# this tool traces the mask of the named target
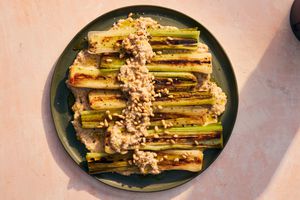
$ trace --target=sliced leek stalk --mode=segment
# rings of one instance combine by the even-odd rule
[[[133,150],[137,148],[141,150],[159,151],[173,149],[194,149],[217,148],[223,148],[222,126],[219,122],[215,124],[211,124],[204,126],[193,126],[170,128],[158,130],[148,130],[148,134],[145,138],[145,142],[142,143],[137,146],[131,146],[126,150]],[[108,131],[105,136],[105,146],[104,148],[106,153],[111,154],[115,153],[110,144],[110,132]]]
[[[212,73],[212,57],[211,53],[201,53],[196,52],[192,53],[187,53],[169,54],[165,54],[157,55],[152,58],[151,62],[146,65],[149,71],[154,71],[177,72],[197,72],[201,73],[208,74]],[[119,70],[121,66],[125,64],[125,58],[119,58],[118,54],[110,54],[108,55],[102,55],[100,62],[100,68],[106,70]]]
[[[132,152],[125,154],[117,154],[95,153],[87,153],[86,158],[88,164],[89,174],[97,174],[107,172],[116,172],[126,174],[141,173],[137,167],[133,164]],[[163,151],[157,152],[158,167],[160,171],[175,170],[185,170],[193,172],[197,172],[201,171],[203,162],[203,152],[200,150],[167,150]]]
[[[192,50],[196,50],[199,46],[199,39],[200,31],[194,30],[180,29],[176,30],[153,30],[149,29],[148,32],[150,34],[150,38],[149,42],[153,49],[171,49]],[[118,52],[121,50],[121,46],[122,40],[126,38],[130,34],[136,31],[135,29],[127,29],[123,30],[119,30],[99,31],[90,31],[88,34],[88,39],[89,47],[88,49],[91,54],[96,54]]]
[[[120,83],[117,78],[118,74],[118,71],[111,71],[103,70],[93,67],[89,67],[74,65],[70,67],[70,70],[68,82],[71,86],[76,87],[82,88],[105,89],[120,89]],[[154,75],[155,84],[154,85],[156,89],[166,88],[169,90],[176,90],[189,89],[195,87],[198,83],[197,79],[195,75],[189,72],[149,72]],[[172,79],[172,82],[169,80]]]
[[[165,107],[176,106],[190,106],[209,105],[213,105],[215,102],[215,100],[210,93],[206,92],[201,92],[197,91],[195,92],[171,92],[168,96],[162,97],[157,97],[155,101],[153,102],[153,106],[161,106]],[[121,109],[126,107],[126,100],[124,96],[120,93],[112,91],[99,90],[97,91],[92,91],[88,94],[89,98],[90,107],[95,110]]]

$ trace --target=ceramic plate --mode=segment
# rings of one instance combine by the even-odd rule
[[[65,82],[67,78],[68,68],[71,65],[83,43],[84,39],[89,31],[102,30],[108,30],[114,22],[122,18],[126,18],[130,12],[143,16],[147,16],[156,20],[161,24],[175,26],[180,28],[193,27],[197,27],[200,31],[200,40],[208,45],[213,55],[213,78],[227,95],[228,101],[225,112],[222,117],[222,121],[224,132],[224,144],[225,146],[230,136],[236,119],[238,104],[238,91],[235,76],[230,62],[222,47],[211,33],[202,25],[198,22],[184,14],[170,9],[154,6],[132,6],[118,9],[105,14],[99,17],[84,27],[70,42],[57,61],[53,75],[51,86],[51,108],[53,119],[59,139],[70,156],[78,165],[82,170],[87,171],[85,159],[86,150],[83,145],[76,139],[75,132],[70,122],[72,119],[72,114],[71,107],[74,101],[73,97],[70,91],[66,86]],[[114,173],[104,173],[100,175],[93,175],[97,180],[114,187],[127,190],[149,192],[169,189],[185,183],[198,175],[208,168],[212,162],[216,159],[222,150],[213,149],[204,151],[204,162],[203,169],[200,173],[195,173],[184,171],[172,171],[164,172],[158,175],[137,175],[125,176]]]

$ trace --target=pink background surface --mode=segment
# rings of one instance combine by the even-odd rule
[[[228,0],[210,1],[212,0],[158,1],[118,1],[114,0],[104,1],[58,1],[0,0],[0,36],[1,40],[0,57],[0,90],[0,132],[1,136],[0,153],[0,199],[73,199],[150,199],[261,199],[300,199],[300,133],[299,129],[300,115],[300,44],[292,34],[289,25],[289,12],[293,0],[254,0],[250,1]],[[237,122],[229,142],[220,156],[209,169],[189,183],[171,190],[157,193],[146,194],[121,191],[102,184],[87,175],[77,167],[65,152],[56,136],[49,109],[49,87],[54,64],[64,48],[76,33],[85,25],[96,17],[116,8],[136,4],[151,4],[173,8],[194,18],[208,28],[222,44],[233,64],[239,86],[240,104]]]

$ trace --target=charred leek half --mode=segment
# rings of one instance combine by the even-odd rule
[[[171,92],[167,95],[169,96],[157,97],[152,106],[161,106],[165,107],[176,106],[183,106],[206,105],[214,105],[215,101],[211,94],[207,92],[200,92],[196,91],[197,92]],[[126,99],[123,94],[119,92],[109,91],[93,91],[89,93],[89,97],[90,107],[95,110],[99,110],[118,109],[125,108],[126,104]]]
[[[196,72],[208,74],[212,73],[212,68],[211,59],[212,57],[210,53],[201,53],[196,52],[192,53],[168,54],[163,54],[154,56],[150,63],[147,64],[147,68],[151,71],[156,71],[177,72]],[[119,58],[118,54],[111,54],[109,55],[102,55],[100,62],[100,68],[106,70],[119,70],[121,66],[125,64],[125,59]]]
[[[134,173],[140,173],[140,170],[136,166],[132,164],[133,160],[131,151],[125,155],[121,154],[92,153],[87,153],[86,158],[88,163],[89,173],[92,174],[97,174],[105,172],[117,172],[129,174]],[[185,170],[193,172],[199,172],[202,168],[203,158],[203,154],[201,150],[168,150],[164,151],[157,152],[158,167],[160,171],[171,170]]]
[[[210,124],[206,126],[195,126],[183,127],[171,128],[156,130],[152,129],[148,131],[148,136],[146,136],[144,142],[141,143],[137,148],[141,150],[159,151],[171,149],[192,149],[219,148],[223,147],[222,129],[222,125],[218,123],[214,124]],[[109,137],[109,131],[105,137],[105,152],[110,154],[115,152],[111,148]],[[129,147],[128,150],[132,150],[137,147]]]
[[[200,31],[195,30],[191,29],[164,30],[164,29],[159,30],[149,29],[148,31],[150,35],[150,39],[149,43],[150,43],[153,49],[168,49],[191,50],[196,50],[199,45],[199,39]],[[121,30],[99,31],[92,31],[88,33],[89,51],[90,53],[95,54],[107,53],[118,52],[121,50],[121,46],[122,40],[126,38],[130,33],[134,33],[136,29],[128,29],[126,30]]]
[[[151,127],[157,126],[162,128],[166,124],[172,124],[173,127],[185,126],[190,125],[205,125],[217,122],[217,118],[214,116],[207,113],[210,107],[194,106],[175,106],[173,107],[163,107],[160,109],[156,108],[154,111],[155,113],[154,117],[151,117]],[[111,110],[111,122],[106,112],[102,110],[98,111],[85,111],[81,112],[81,118],[82,128],[105,128],[103,123],[106,118],[110,125],[113,125],[114,121],[121,120],[120,116],[121,112],[121,109],[117,109],[115,110]],[[164,122],[161,121],[164,120]]]
[[[120,83],[117,78],[118,74],[118,71],[107,71],[103,70],[93,67],[84,67],[76,65],[70,66],[69,80],[69,84],[74,87],[88,88],[99,89],[120,89]],[[156,89],[166,88],[169,90],[183,90],[190,89],[197,85],[198,81],[195,75],[189,72],[151,72],[155,78],[155,83],[154,85]]]

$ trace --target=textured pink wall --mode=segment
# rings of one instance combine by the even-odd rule
[[[112,1],[43,1],[15,0],[7,1],[1,0],[0,5],[0,36],[1,40],[0,57],[1,64],[0,83],[1,90],[0,95],[0,132],[1,136],[0,155],[0,199],[7,199],[109,199],[216,199],[300,199],[300,133],[299,129],[300,115],[300,44],[291,33],[288,21],[291,0],[255,0],[249,1],[227,0],[212,1],[208,0],[164,1]],[[230,141],[220,156],[207,171],[189,183],[168,191],[149,194],[139,194],[117,190],[99,183],[80,170],[66,154],[56,137],[49,110],[49,86],[53,65],[64,48],[76,33],[86,24],[98,16],[116,8],[136,4],[150,4],[168,7],[178,10],[196,19],[210,30],[220,42],[227,52],[234,66],[238,82],[240,95],[240,104],[238,118]]]

